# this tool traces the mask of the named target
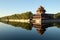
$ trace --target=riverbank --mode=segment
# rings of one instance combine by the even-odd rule
[[[5,19],[0,21],[4,21],[15,22],[24,22],[29,23],[30,20],[28,19]]]

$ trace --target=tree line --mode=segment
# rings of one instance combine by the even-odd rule
[[[60,19],[60,12],[55,14],[54,15],[54,19]]]
[[[26,13],[16,14],[9,16],[1,17],[0,19],[30,19],[32,17],[33,13],[31,12],[24,12]]]

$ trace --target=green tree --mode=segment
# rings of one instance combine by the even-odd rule
[[[2,17],[1,16],[0,21],[7,19],[30,19],[32,16],[33,15],[32,12],[26,12],[24,13],[16,14],[9,16]]]
[[[58,14],[54,14],[54,18],[56,19],[60,19],[60,13],[56,13]]]

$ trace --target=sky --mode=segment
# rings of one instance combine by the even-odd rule
[[[0,17],[10,15],[15,14],[19,14],[24,12],[28,12],[31,11],[34,15],[36,12],[37,8],[41,5],[46,9],[46,13],[53,14],[57,14],[55,13],[60,12],[60,0],[0,0]]]

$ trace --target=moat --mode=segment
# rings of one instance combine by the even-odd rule
[[[6,39],[11,40],[19,40],[17,39],[22,40],[59,40],[60,38],[60,25],[59,27],[60,24],[58,23],[42,23],[42,25],[37,25],[39,24],[36,25],[32,23],[26,23],[14,22],[10,22],[6,21],[8,22],[0,22],[0,39],[2,39],[6,40],[4,39],[8,40]]]

